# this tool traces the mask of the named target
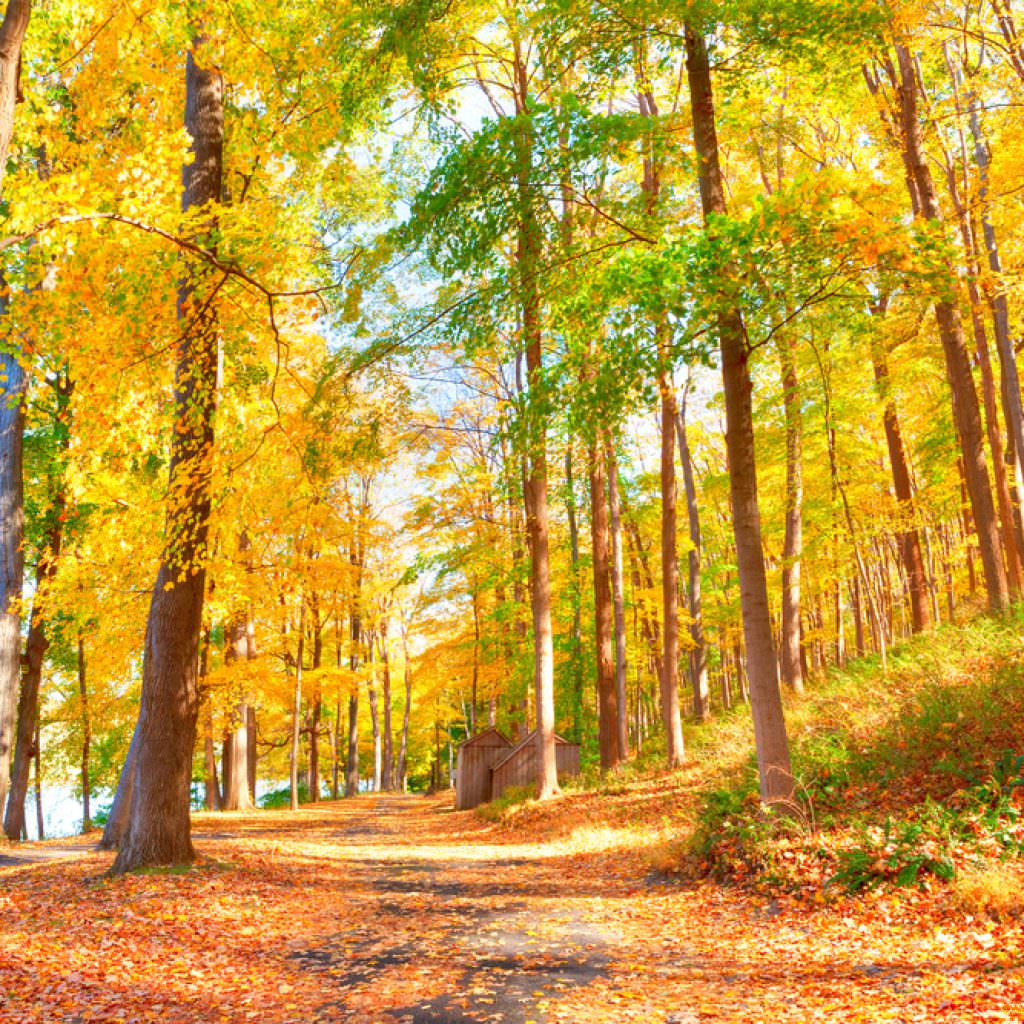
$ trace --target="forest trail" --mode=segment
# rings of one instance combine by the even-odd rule
[[[542,1024],[553,1022],[692,1024],[705,1021],[1024,1021],[1022,971],[984,921],[951,921],[927,893],[828,903],[766,899],[711,885],[692,888],[648,877],[641,833],[579,826],[572,835],[529,841],[450,807],[450,797],[367,796],[286,813],[197,815],[194,839],[203,859],[191,870],[104,878],[111,854],[89,851],[69,861],[0,867],[0,1022],[27,1022],[348,1022],[355,1024]]]

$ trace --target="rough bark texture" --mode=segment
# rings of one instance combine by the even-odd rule
[[[897,536],[910,596],[913,630],[918,633],[932,625],[927,579],[916,520],[916,511],[910,471],[895,401],[888,394],[888,368],[884,353],[876,347],[871,351],[876,384],[885,403],[883,417],[895,493],[900,513],[901,524]],[[859,592],[855,592],[857,610],[858,654],[863,653],[863,644]]]
[[[49,644],[45,609],[34,607],[25,648],[24,668],[19,701],[15,751],[11,774],[10,790],[3,823],[4,832],[10,840],[19,840],[25,827],[25,801],[29,785],[32,759],[37,755],[36,738],[39,714],[39,697],[44,657]],[[63,486],[60,486],[52,509],[46,543],[36,571],[36,604],[41,596],[45,602],[45,589],[56,573],[63,539],[64,512],[66,503]]]
[[[958,308],[953,297],[944,291],[935,301],[935,314],[953,398],[954,419],[959,434],[965,479],[976,529],[985,578],[989,607],[994,610],[1005,608],[1009,597],[1001,543],[985,457],[984,436],[969,354],[965,342]],[[899,74],[897,89],[903,143],[907,165],[916,187],[921,217],[938,224],[943,223],[943,215],[924,148],[918,115],[916,70],[913,58],[905,46],[896,45]],[[955,288],[955,271],[950,266],[946,286],[951,290]]]
[[[248,704],[243,693],[232,712],[230,726],[230,733],[224,749],[224,785],[222,809],[234,811],[249,810],[254,806],[248,783]],[[226,664],[242,664],[249,659],[249,633],[247,615],[240,611],[229,624],[227,631]]]
[[[292,727],[289,758],[290,773],[289,777],[290,809],[295,812],[299,806],[299,793],[298,789],[299,773],[299,754],[300,722],[302,695],[302,679],[304,652],[305,626],[305,599],[303,595],[300,611],[292,708]]]
[[[254,793],[249,781],[249,762],[254,751],[250,743],[250,707],[245,680],[236,681],[238,699],[231,718],[230,742],[225,744],[224,757],[225,761],[222,809],[234,811],[251,810],[254,806]],[[228,665],[240,665],[255,659],[256,653],[254,630],[248,603],[243,601],[235,610],[227,628],[225,660]],[[251,572],[251,542],[247,532],[243,529],[238,538],[238,553],[247,575]]]
[[[551,604],[546,429],[542,380],[541,303],[538,278],[542,239],[534,198],[532,177],[533,141],[527,104],[528,86],[527,70],[517,40],[515,48],[516,113],[522,124],[515,135],[517,192],[519,217],[516,257],[522,330],[522,346],[526,356],[527,378],[531,398],[530,429],[528,433],[529,465],[524,488],[524,497],[531,561],[531,602],[534,631],[534,673],[538,755],[537,762],[537,793],[539,800],[552,796],[558,789],[555,753],[554,708],[554,661]]]
[[[413,681],[408,642],[408,627],[403,623],[402,632],[404,668],[404,702],[402,728],[397,767],[397,786],[404,792],[406,788],[407,778],[407,756]]]
[[[801,588],[801,567],[803,540],[803,475],[802,471],[803,427],[793,339],[786,331],[779,341],[779,355],[782,379],[786,435],[786,503],[782,577],[782,611],[781,660],[783,681],[795,692],[800,693],[804,687],[801,658],[800,600]]]
[[[684,749],[679,702],[678,671],[679,629],[679,584],[677,550],[677,497],[675,463],[675,436],[677,404],[669,370],[664,370],[659,383],[661,395],[661,464],[660,471],[662,508],[661,523],[662,597],[663,616],[662,646],[661,707],[666,736],[668,766],[673,769],[683,763]],[[667,338],[659,345],[664,359],[668,357]],[[663,336],[667,331],[667,324],[658,330]]]
[[[187,325],[179,341],[174,400],[175,424],[172,440],[164,553],[151,600],[145,647],[134,784],[127,826],[111,873],[118,874],[146,865],[185,862],[194,859],[189,818],[191,770],[198,709],[197,672],[205,586],[205,556],[211,503],[210,482],[216,395],[218,332],[216,312],[205,293],[208,274],[203,266],[189,264],[178,300],[179,321]],[[221,193],[223,134],[223,82],[219,70],[198,66],[193,53],[186,60],[186,126],[192,138],[193,161],[184,168],[183,210],[218,201]]]
[[[1010,463],[1018,492],[1017,499],[1021,501],[1022,463],[1024,456],[1024,409],[1014,343],[1010,333],[1009,312],[997,235],[989,214],[988,201],[990,153],[983,134],[977,103],[971,102],[970,123],[980,181],[979,188],[982,234],[992,283],[988,292],[988,299],[1000,362],[1000,391],[1012,456]],[[1019,506],[1015,510],[1015,523],[1019,553],[1024,558],[1024,532]]]
[[[794,787],[784,715],[780,695],[761,540],[751,399],[751,384],[745,330],[739,308],[722,310],[718,318],[727,426],[727,443],[734,535],[737,552],[743,624],[762,800],[769,805],[793,805]],[[715,113],[708,57],[704,37],[686,26],[687,67],[701,198],[705,221],[727,211],[719,160]]]
[[[100,848],[108,850],[118,848],[127,830],[135,781],[135,770],[140,733],[140,726],[137,721],[122,769],[100,843]]]
[[[379,646],[382,668],[382,729],[383,733],[382,768],[382,790],[389,792],[395,790],[395,769],[392,726],[392,701],[390,663],[388,636],[388,618],[383,616],[380,628]]]
[[[627,667],[624,580],[621,513],[617,462],[613,446],[609,441],[605,449],[608,476],[612,557],[612,589],[614,612],[615,646],[615,680],[619,757],[623,761],[629,758],[627,689],[626,681]]]
[[[92,827],[90,807],[90,771],[91,727],[87,683],[87,665],[85,652],[84,639],[80,633],[77,643],[77,663],[82,729],[82,739],[80,775],[82,792],[82,832],[87,833]]]
[[[20,681],[21,645],[21,604],[24,563],[23,555],[24,503],[22,474],[24,418],[23,396],[26,376],[15,353],[0,353],[0,455],[0,808],[6,803]],[[6,308],[6,299],[0,299],[0,316]]]
[[[606,771],[620,762],[612,635],[613,631],[613,616],[610,580],[610,545],[604,452],[596,443],[590,445],[588,453],[591,509],[592,557],[595,609],[595,629],[600,765]]]
[[[24,426],[23,396],[26,377],[16,353],[0,353],[0,808],[4,807],[7,798],[11,752],[19,690],[21,641],[20,612],[24,566],[22,553],[24,517],[22,470],[22,442]],[[13,130],[15,109],[19,96],[19,80],[22,45],[30,18],[31,4],[28,0],[9,0],[0,29],[0,193],[2,188]],[[7,299],[0,299],[0,317],[6,313]],[[0,287],[7,287],[0,276]]]
[[[696,721],[706,721],[710,713],[710,700],[707,667],[707,657],[703,631],[701,579],[702,538],[692,458],[688,442],[685,413],[686,404],[684,399],[677,416],[676,423],[681,465],[683,470],[691,546],[688,556],[688,601],[691,620],[690,633],[693,644],[690,654],[691,686],[694,706],[693,713]]]

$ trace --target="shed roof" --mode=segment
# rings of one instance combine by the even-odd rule
[[[529,746],[536,744],[538,730],[534,729],[521,740],[502,758],[493,765],[492,770],[495,771],[516,756],[520,751]],[[555,738],[556,745],[571,746],[579,746],[556,733]]]
[[[459,748],[475,745],[486,746],[503,746],[512,747],[512,742],[500,730],[495,727],[488,727],[488,728],[468,738],[459,744]]]

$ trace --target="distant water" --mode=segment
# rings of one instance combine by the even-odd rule
[[[43,786],[43,800],[44,838],[60,838],[80,834],[82,825],[82,806],[80,798],[71,787],[54,785]],[[30,786],[26,800],[25,812],[28,840],[39,839],[38,833],[35,790]],[[91,794],[90,811],[93,818],[109,810],[114,795],[108,790],[99,790]],[[257,801],[267,794],[287,787],[288,781],[273,781],[258,779],[257,784]],[[203,791],[201,785],[193,784],[192,795],[194,809],[201,809],[203,802]],[[360,780],[359,792],[369,792],[372,786],[371,779]]]
[[[82,824],[82,803],[71,787],[57,786],[48,786],[44,784],[42,794],[44,838],[66,837],[80,833]],[[34,788],[30,787],[26,798],[25,813],[28,840],[39,839],[37,824],[36,795]],[[112,795],[107,791],[98,791],[90,795],[90,813],[94,815],[109,808]]]

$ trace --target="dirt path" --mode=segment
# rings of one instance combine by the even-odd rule
[[[75,859],[0,867],[0,1023],[166,1022],[170,1024],[341,1022],[352,1024],[691,1024],[721,1021],[1024,1021],[1024,985],[1019,964],[982,922],[950,922],[892,897],[822,906],[770,901],[712,887],[689,889],[646,879],[639,832],[576,828],[537,842],[520,842],[437,798],[367,797],[290,813],[198,816],[195,842],[205,857],[192,870],[105,879],[111,855],[74,849]]]

